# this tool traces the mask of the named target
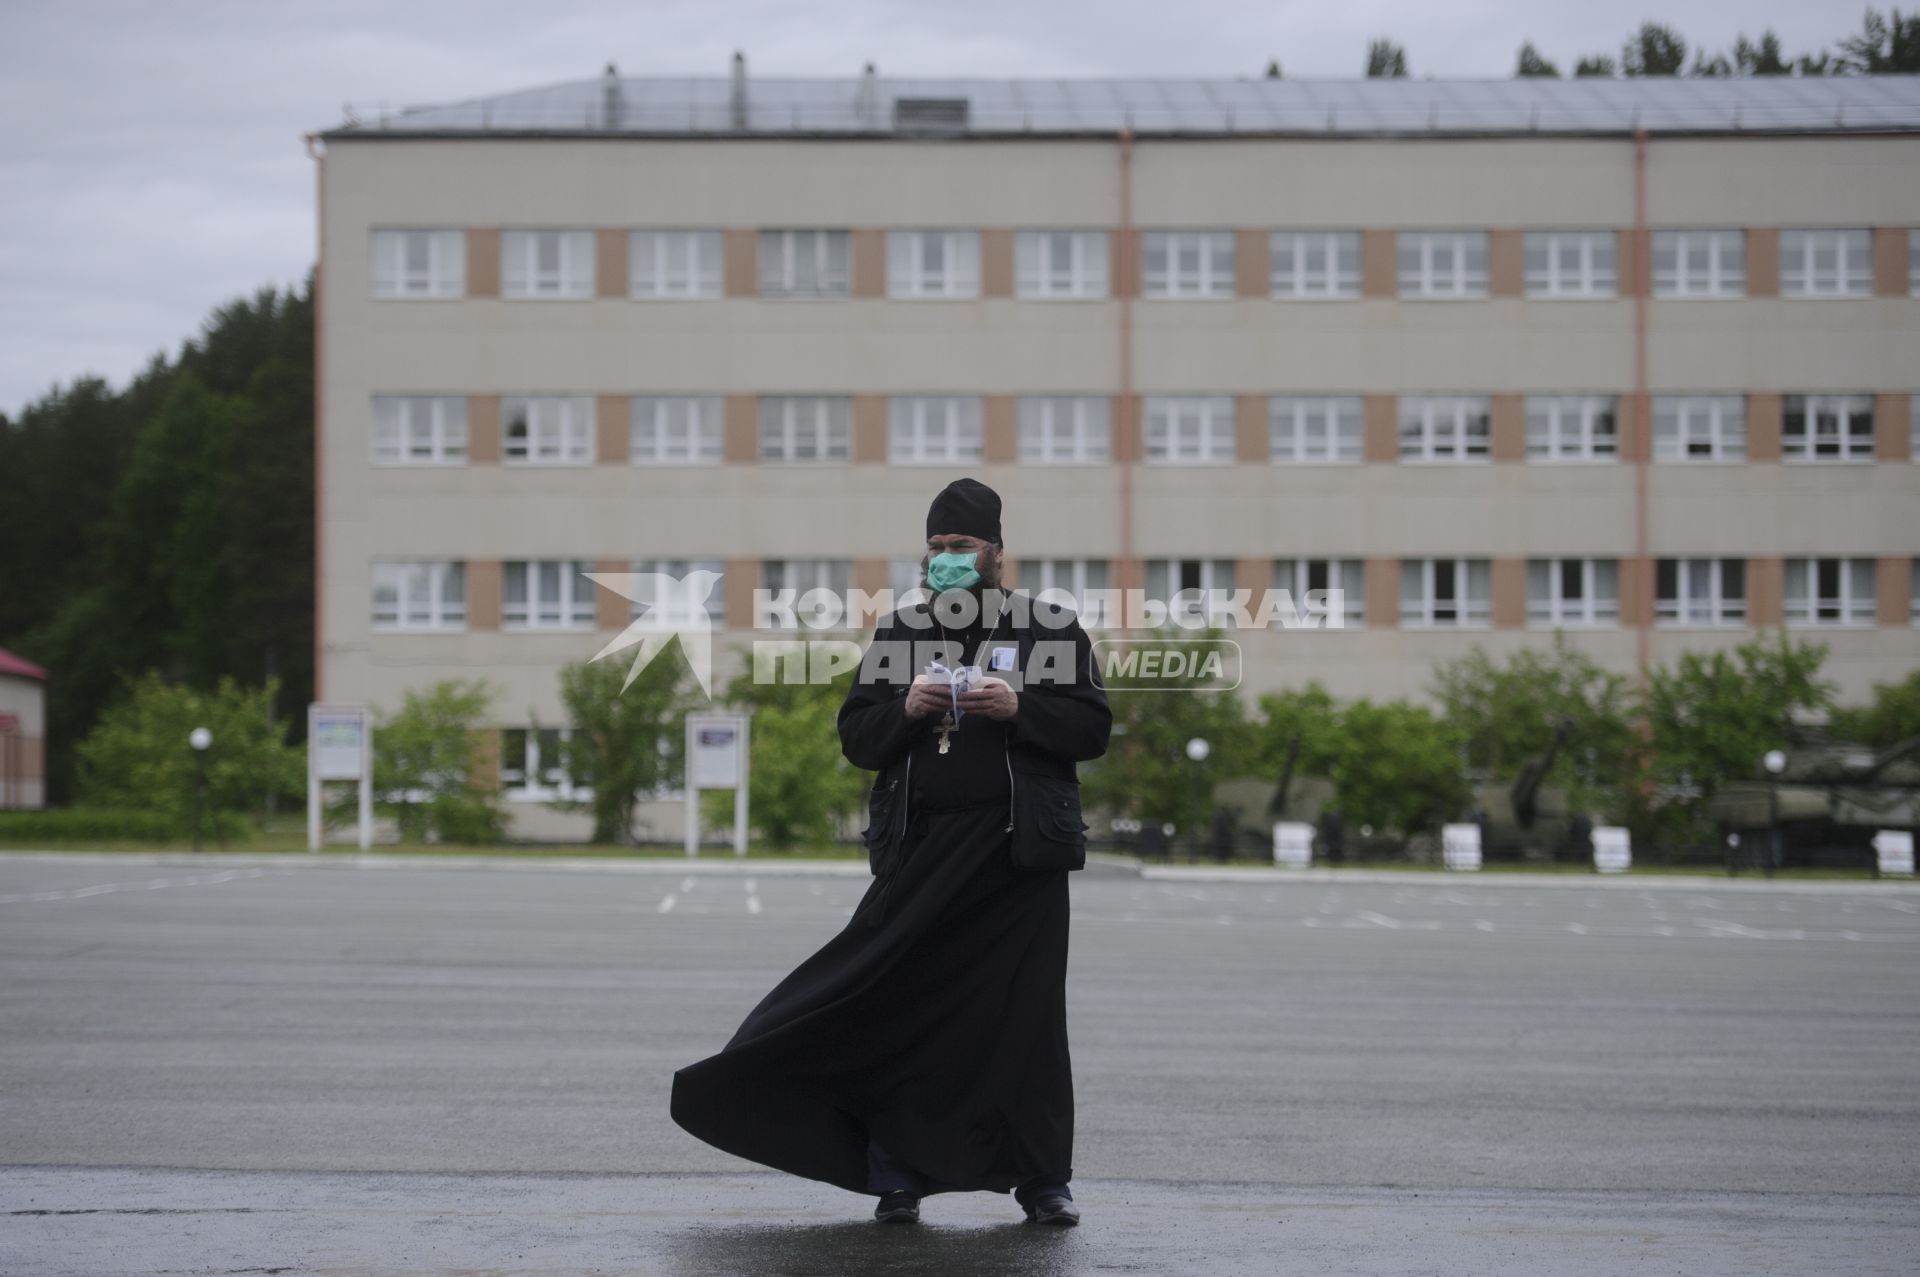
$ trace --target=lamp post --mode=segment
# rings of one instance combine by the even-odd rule
[[[205,780],[205,763],[206,753],[212,742],[212,733],[206,727],[197,727],[189,734],[189,743],[194,753],[195,765],[194,822],[193,848],[196,853],[201,852],[202,844]]]
[[[1200,827],[1202,802],[1202,766],[1210,754],[1210,744],[1205,738],[1195,737],[1186,742],[1185,751],[1192,765],[1193,790],[1191,820],[1193,851],[1194,859],[1199,859],[1202,851]]]
[[[1770,878],[1781,860],[1781,837],[1778,792],[1779,782],[1787,761],[1784,752],[1778,749],[1771,749],[1762,758],[1763,765],[1770,777],[1769,796],[1769,834],[1765,872]]]

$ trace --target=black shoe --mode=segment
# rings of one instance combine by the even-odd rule
[[[1044,1194],[1037,1197],[1032,1203],[1025,1206],[1027,1221],[1043,1224],[1061,1226],[1075,1226],[1079,1221],[1079,1212],[1070,1198],[1059,1194]]]
[[[895,1190],[882,1195],[876,1207],[875,1218],[880,1223],[903,1223],[919,1221],[919,1197],[914,1193],[904,1190]]]

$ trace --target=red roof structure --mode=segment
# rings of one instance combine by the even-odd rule
[[[30,678],[45,682],[48,676],[44,668],[4,649],[0,649],[0,676],[10,675]]]

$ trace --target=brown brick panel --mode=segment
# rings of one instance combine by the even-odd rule
[[[471,748],[469,759],[469,777],[471,782],[483,792],[496,791],[502,787],[501,775],[503,732],[496,728],[469,729]]]
[[[1015,289],[1015,231],[1004,228],[987,228],[980,231],[981,292],[984,297],[1012,297]]]
[[[1618,581],[1620,622],[1625,627],[1641,627],[1651,624],[1654,612],[1655,565],[1652,557],[1643,559],[1635,556],[1623,556],[1619,561]]]
[[[1911,439],[1910,395],[1902,393],[1888,393],[1875,396],[1875,458],[1882,461],[1905,461],[1910,459]]]
[[[754,558],[726,560],[724,569],[725,607],[725,626],[732,629],[751,629],[753,625],[753,594],[760,584],[760,560]]]
[[[468,629],[475,631],[493,631],[501,628],[503,576],[502,562],[495,560],[467,560],[464,569],[467,600]]]
[[[1643,393],[1632,393],[1619,396],[1617,402],[1617,425],[1619,437],[1619,456],[1622,463],[1634,463],[1650,461],[1652,457],[1652,436],[1651,395]]]
[[[727,228],[723,233],[723,274],[724,294],[729,297],[750,297],[759,295],[758,231],[750,229]]]
[[[631,601],[617,592],[597,582],[588,582],[595,591],[596,627],[602,630],[622,630],[629,624],[632,608]],[[596,563],[594,571],[605,574],[623,574],[632,572],[631,562],[617,559],[602,559]]]
[[[983,397],[983,460],[988,464],[1017,462],[1019,453],[1017,399],[1008,395],[989,395]]]
[[[1496,557],[1490,562],[1491,622],[1497,628],[1520,628],[1525,626],[1527,618],[1527,564],[1524,558]]]
[[[1782,624],[1784,611],[1784,559],[1777,557],[1748,557],[1745,561],[1745,580],[1748,624],[1752,626],[1768,626]]]
[[[496,395],[474,395],[467,397],[468,444],[468,459],[470,464],[494,464],[500,462],[502,445],[502,399]]]
[[[888,561],[884,558],[855,558],[852,568],[854,588],[875,597],[888,586]]]
[[[1010,591],[1020,588],[1020,560],[1003,551],[1000,566],[1000,584],[1002,589]]]
[[[465,271],[468,298],[498,297],[500,293],[501,263],[501,234],[497,228],[469,228],[466,233],[466,256]]]
[[[630,292],[629,267],[630,234],[624,229],[600,228],[595,231],[595,262],[596,296],[603,298],[625,298]]]
[[[1140,289],[1141,248],[1139,230],[1130,228],[1113,230],[1109,235],[1109,282],[1112,297],[1138,297]]]
[[[1143,427],[1141,398],[1137,395],[1120,395],[1113,398],[1111,406],[1111,420],[1113,459],[1117,462],[1139,462],[1143,460]]]
[[[1490,459],[1497,463],[1523,463],[1526,459],[1526,429],[1524,396],[1507,393],[1490,396]]]
[[[1905,628],[1911,625],[1912,556],[1884,556],[1877,560],[1876,579],[1877,620],[1880,625]]]
[[[1397,628],[1399,624],[1401,563],[1397,557],[1366,559],[1363,569],[1363,585],[1365,597],[1365,624],[1371,628]]]
[[[1879,296],[1904,297],[1910,293],[1909,251],[1909,232],[1907,227],[1875,227],[1873,231],[1873,281],[1874,293]]]
[[[1650,230],[1642,227],[1625,229],[1619,233],[1618,274],[1618,292],[1623,297],[1647,296],[1651,294],[1651,257]]]
[[[1250,608],[1257,608],[1264,593],[1273,586],[1273,560],[1269,558],[1241,558],[1236,561],[1235,578],[1235,589],[1250,591]]]
[[[1754,393],[1747,396],[1747,457],[1749,461],[1778,462],[1782,455],[1783,401],[1779,393]]]
[[[724,406],[724,460],[730,464],[756,463],[759,456],[759,404],[756,395],[726,395]]]
[[[1396,462],[1399,455],[1397,395],[1366,395],[1363,401],[1364,424],[1363,429],[1363,459],[1368,462]]]
[[[851,295],[858,298],[883,298],[887,291],[886,268],[887,258],[885,230],[876,228],[857,228],[850,231]]]
[[[596,459],[601,464],[627,464],[630,459],[630,425],[631,401],[629,397],[616,395],[601,395],[595,397],[596,429]]]
[[[888,405],[886,396],[874,394],[857,394],[852,397],[852,460],[857,463],[885,463],[888,458]]]
[[[1780,290],[1780,236],[1777,228],[1748,228],[1745,235],[1745,248],[1747,291],[1748,297],[1778,297]]]
[[[1250,229],[1242,228],[1235,231],[1236,295],[1245,298],[1263,298],[1271,295],[1271,241],[1269,232],[1263,229]]]
[[[1362,232],[1362,295],[1371,298],[1390,298],[1397,295],[1397,233],[1389,229],[1367,229]]]
[[[1264,395],[1241,395],[1236,397],[1236,457],[1239,462],[1265,464],[1271,460],[1271,445],[1269,421],[1269,397]]]
[[[1524,231],[1516,229],[1496,229],[1489,231],[1488,265],[1489,277],[1489,295],[1497,297],[1518,297],[1524,295]]]

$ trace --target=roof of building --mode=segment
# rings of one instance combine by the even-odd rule
[[[45,681],[48,677],[47,672],[43,667],[19,657],[4,649],[0,649],[0,676],[16,676]]]
[[[743,76],[741,101],[730,77],[621,77],[610,66],[603,76],[517,92],[349,118],[322,135],[329,139],[394,136],[951,136],[974,137],[1111,135],[1127,127],[1142,136],[1487,136],[1675,134],[1752,134],[1920,131],[1920,76],[1468,80],[1154,79],[946,79],[863,76],[801,79]]]

